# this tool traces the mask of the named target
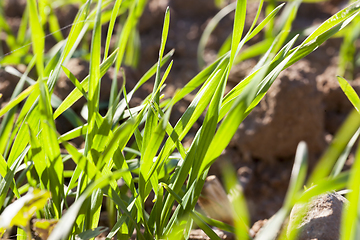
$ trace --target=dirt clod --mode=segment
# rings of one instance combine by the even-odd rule
[[[249,156],[253,158],[258,158],[268,162],[272,162],[276,159],[283,158],[287,158],[293,155],[299,142],[304,140],[309,145],[310,153],[316,154],[320,152],[325,148],[324,132],[322,98],[316,84],[314,70],[308,61],[302,60],[285,70],[273,84],[264,98],[242,123],[232,142],[244,156]]]

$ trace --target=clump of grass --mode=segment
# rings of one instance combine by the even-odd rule
[[[47,239],[94,238],[101,230],[99,226],[101,208],[105,198],[109,214],[116,219],[106,238],[128,239],[136,229],[136,239],[188,238],[191,228],[195,225],[200,226],[211,239],[220,239],[210,226],[234,232],[239,239],[250,238],[248,234],[249,224],[246,207],[240,191],[236,190],[236,181],[232,173],[226,179],[228,190],[233,193],[234,227],[207,217],[196,211],[195,207],[209,169],[228,144],[242,121],[260,101],[282,70],[315,50],[319,45],[349,24],[359,14],[360,2],[356,2],[333,16],[322,24],[299,45],[294,47],[297,36],[287,38],[300,1],[287,4],[287,10],[282,13],[286,23],[262,47],[264,54],[250,74],[224,96],[224,92],[230,71],[234,64],[244,59],[239,53],[246,42],[258,34],[277,14],[284,4],[275,7],[262,22],[257,23],[264,1],[259,2],[258,12],[249,30],[244,33],[247,0],[240,0],[233,4],[235,16],[232,36],[216,61],[202,70],[169,100],[162,101],[161,91],[173,64],[169,61],[174,52],[164,53],[171,19],[169,8],[165,13],[158,62],[141,78],[133,89],[128,92],[123,85],[119,92],[116,83],[116,76],[133,45],[128,41],[146,5],[146,0],[128,1],[115,0],[113,8],[105,8],[114,1],[97,1],[95,5],[89,0],[82,5],[74,21],[68,37],[64,41],[59,34],[57,50],[44,54],[44,17],[36,1],[29,0],[23,22],[30,21],[30,38],[27,38],[26,27],[21,27],[18,41],[8,43],[12,50],[28,41],[32,42],[32,53],[26,52],[27,71],[22,76],[10,102],[0,110],[1,124],[0,133],[0,203],[5,211],[15,211],[19,214],[32,214],[34,210],[38,219],[44,218],[53,221],[47,229],[56,224]],[[303,202],[326,191],[340,189],[355,182],[356,170],[329,175],[333,166],[360,125],[358,114],[352,114],[316,168],[307,185],[314,186],[306,191],[301,189],[306,168],[306,148],[301,144],[296,158],[289,190],[284,206],[256,239],[269,239],[274,237],[291,208],[296,202]],[[64,66],[73,55],[88,32],[92,34],[89,56],[90,64],[89,75],[84,79],[77,79]],[[99,112],[100,79],[113,64],[115,68],[114,80],[111,88],[108,111],[104,117]],[[52,93],[61,70],[65,72],[76,88],[62,102]],[[170,124],[169,119],[173,105],[198,87],[196,95],[175,126]],[[130,109],[129,102],[136,91],[153,76],[155,80],[152,93],[146,97],[140,106]],[[31,238],[27,221],[20,222],[1,214],[0,223],[3,231],[13,226],[18,226],[18,238],[24,233]],[[70,107],[82,96],[87,100],[88,113],[86,123],[78,121]],[[194,124],[203,113],[205,118],[189,149],[185,148],[181,142]],[[58,134],[54,121],[63,114],[74,121],[75,128],[64,134]],[[110,48],[110,40],[114,33],[115,19],[121,14],[125,19],[121,31],[117,32],[117,42],[115,50]],[[106,15],[109,25],[105,45],[105,57],[101,60],[101,26]],[[68,142],[79,136],[85,137],[85,149],[77,149]],[[152,191],[155,195],[153,208],[150,213],[145,212],[144,204]],[[75,169],[69,172],[64,170],[64,162],[70,159],[76,163]],[[41,195],[22,195],[33,188],[42,190]],[[27,74],[34,67],[38,76],[36,81],[28,78]],[[69,207],[66,200],[72,196],[76,201]],[[121,177],[125,184],[119,189],[117,182]],[[3,59],[3,63],[9,63],[12,54]],[[47,203],[43,204],[47,193],[52,193]],[[60,146],[66,148],[67,154],[61,155]],[[31,84],[22,92],[25,80]],[[356,218],[349,217],[350,224],[356,224]],[[165,67],[165,73],[161,75],[161,67]],[[69,183],[65,183],[64,177],[70,178]],[[352,201],[357,205],[357,194]],[[20,61],[14,51],[14,60]],[[55,20],[52,29],[57,29]],[[255,55],[248,50],[248,56]],[[353,229],[343,228],[349,232]],[[14,198],[19,199],[11,204]],[[18,109],[19,115],[14,117]]]

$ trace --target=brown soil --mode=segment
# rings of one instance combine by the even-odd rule
[[[303,140],[308,144],[311,164],[313,166],[350,110],[351,105],[340,89],[336,80],[337,58],[341,40],[331,38],[327,43],[310,55],[282,72],[265,97],[241,125],[234,139],[223,155],[209,172],[220,175],[219,168],[223,159],[229,159],[238,170],[238,175],[248,203],[252,223],[262,219],[269,219],[281,206],[286,192],[297,144]],[[138,69],[126,68],[127,89],[131,89],[142,74],[146,72],[157,60],[164,13],[167,6],[171,8],[171,20],[169,36],[165,52],[175,48],[174,64],[167,81],[165,97],[171,97],[177,88],[181,88],[199,71],[196,54],[199,40],[207,22],[219,11],[211,0],[150,0],[139,25],[141,40],[141,54]],[[331,1],[331,2],[301,5],[297,19],[294,24],[295,31],[323,21],[344,6],[345,1]],[[213,56],[231,31],[233,15],[229,14],[217,27],[207,46],[206,55]],[[23,9],[23,1],[7,0],[5,11],[8,21],[13,23],[14,30]],[[4,95],[0,103],[8,100],[17,80],[0,70],[0,90]],[[241,81],[256,61],[250,60],[239,64],[231,73],[230,85]],[[87,75],[88,63],[74,58],[68,65],[70,70],[81,80]],[[62,99],[73,88],[65,76],[61,76],[55,91]],[[77,6],[71,6],[68,11],[59,11],[57,16],[62,16],[60,23],[62,27],[71,23],[76,13]],[[192,98],[189,97],[175,106],[171,121],[175,123]],[[152,90],[151,82],[141,89],[133,102],[138,102]],[[257,5],[252,3],[248,11],[247,26],[250,25]],[[104,100],[111,81],[109,75],[103,78],[104,91],[102,95]],[[351,84],[360,91],[359,73]],[[78,112],[83,102],[78,102],[73,109]],[[15,2],[19,3],[22,8],[14,7]],[[58,125],[68,124],[59,121]],[[69,130],[66,126],[62,131]]]

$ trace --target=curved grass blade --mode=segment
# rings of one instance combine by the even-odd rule
[[[81,85],[78,80],[66,67],[62,65],[62,69],[69,79],[80,92],[82,93],[86,100],[88,100],[88,99],[87,95],[85,91]]]
[[[360,99],[359,97],[353,88],[343,77],[337,76],[338,81],[342,90],[352,104],[356,110],[360,113]]]
[[[236,2],[230,4],[225,7],[214,16],[207,25],[200,39],[197,51],[197,56],[198,64],[200,68],[203,68],[205,63],[204,62],[203,57],[206,43],[207,43],[210,36],[212,32],[218,24],[222,18],[223,19],[226,16],[232,11],[235,10],[236,6]]]

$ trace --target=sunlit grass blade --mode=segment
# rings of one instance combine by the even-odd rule
[[[258,84],[253,87],[257,88],[256,93],[256,98],[253,99],[251,104],[247,107],[246,115],[258,104],[277,77],[291,58],[296,52],[293,52],[291,56],[285,57],[288,52],[289,52],[291,47],[294,43],[298,36],[296,36],[284,46],[280,52],[273,59],[271,64],[267,63],[260,69],[253,73],[242,81],[229,92],[225,97],[223,101],[219,120],[223,118],[232,106],[234,99],[242,93],[248,87],[250,83],[254,81],[253,78],[258,75],[261,70],[262,74],[268,74],[262,79],[258,79]]]
[[[360,5],[360,0],[340,11],[331,17],[317,28],[312,34],[306,38],[300,46],[292,50],[289,54],[296,50],[299,52],[295,55],[293,57],[286,66],[287,67],[291,65],[295,62],[304,57],[310,53],[315,50],[325,41],[348,25],[359,13]]]
[[[159,104],[159,93],[156,93],[157,90],[160,85],[160,69],[166,42],[167,40],[169,30],[170,18],[170,11],[169,6],[166,10],[165,15],[163,26],[162,34],[161,38],[161,42],[159,52],[159,56],[157,65],[157,69],[155,77],[155,81],[153,89],[153,96],[155,103]]]
[[[42,189],[46,189],[44,188],[47,187],[48,182],[47,170],[48,164],[46,163],[46,159],[45,154],[39,141],[34,130],[29,127],[28,130],[29,130],[30,142],[30,147],[31,157],[34,164],[35,169],[39,177],[40,182]]]
[[[230,64],[229,70],[230,70],[234,60],[237,53],[238,46],[240,42],[245,24],[245,20],[246,12],[247,1],[245,0],[238,0],[236,6],[235,12],[235,16],[233,30],[231,47],[230,60],[229,64]]]
[[[219,70],[215,72],[210,76],[210,80],[201,91],[197,94],[192,102],[188,108],[179,120],[174,128],[173,132],[170,135],[170,139],[168,139],[158,157],[161,162],[165,160],[172,152],[176,145],[171,138],[175,137],[180,141],[183,139],[195,122],[200,116],[206,108],[211,100],[219,82],[221,81],[221,77],[224,73],[225,69],[223,70]],[[187,177],[184,175],[176,180],[180,183],[177,183],[175,189],[181,186],[183,177]],[[192,164],[193,163],[189,162],[185,164],[189,166],[186,167],[189,171]],[[189,172],[184,170],[186,174]]]
[[[274,39],[266,39],[249,47],[244,50],[235,58],[234,63],[235,64],[237,64],[245,60],[258,56],[267,52],[267,51],[270,47]]]
[[[115,72],[118,72],[122,64],[124,58],[124,54],[128,43],[129,36],[133,27],[135,26],[138,20],[138,17],[135,12],[136,2],[132,2],[130,7],[129,8],[129,14],[124,25],[117,43],[118,49],[119,49],[115,65]]]
[[[259,233],[256,236],[254,240],[264,240],[275,239],[278,231],[281,227],[285,219],[288,216],[289,212],[290,211],[284,208],[281,208],[276,214],[272,216],[271,220],[269,220]]]
[[[291,175],[291,177],[287,193],[284,202],[284,207],[288,209],[290,209],[294,203],[296,199],[297,194],[301,189],[301,188],[304,184],[305,177],[306,177],[308,161],[308,153],[307,146],[305,142],[300,142],[297,148],[295,159]]]
[[[107,34],[105,48],[104,55],[104,59],[106,59],[107,58],[110,46],[110,41],[112,36],[113,30],[115,26],[115,21],[118,15],[122,1],[123,0],[116,0],[116,1],[113,8],[111,15],[111,20],[110,20]]]
[[[257,87],[267,71],[267,67],[261,70],[263,71],[259,71],[249,84],[245,87],[244,91],[237,96],[225,118],[224,118],[217,131],[209,147],[209,151],[207,151],[201,166],[198,176],[201,176],[206,169],[210,167],[210,166],[226,147],[235,133],[238,127],[242,121],[246,116],[246,110],[254,100],[256,95]],[[218,121],[222,119],[224,116],[220,110]]]
[[[203,58],[206,43],[207,43],[210,36],[212,32],[218,24],[222,18],[223,19],[226,16],[232,11],[235,10],[236,6],[236,2],[235,2],[225,7],[214,16],[207,25],[200,39],[197,51],[197,56],[198,64],[200,68],[203,68],[204,64],[205,64]]]
[[[66,42],[61,52],[61,55],[58,59],[57,56],[53,58],[51,64],[54,64],[55,68],[51,69],[46,68],[49,72],[47,84],[50,92],[53,90],[61,70],[61,66],[67,62],[70,58],[74,52],[84,35],[89,25],[84,22],[88,16],[91,1],[88,0],[79,10],[74,20],[74,24],[72,26],[69,34],[66,40]],[[57,59],[57,64],[54,63]]]
[[[303,0],[295,0],[297,1],[293,1],[286,6],[278,20],[279,25],[278,29],[275,29],[280,32],[277,35],[278,40],[275,47],[274,46],[273,52],[276,53],[282,46],[288,37],[291,31],[291,28],[297,14],[298,9],[302,1]]]
[[[85,91],[81,85],[76,77],[64,66],[62,66],[62,69],[69,79],[80,92],[82,93],[86,100],[88,100],[87,95]]]
[[[18,126],[13,130],[17,135],[10,152],[10,154],[7,160],[9,166],[11,166],[15,160],[23,151],[27,145],[29,141],[28,127],[24,124],[25,120],[29,126],[35,129],[37,128],[39,119],[35,112],[33,109],[34,102],[35,102],[39,95],[39,89],[35,87],[35,90],[31,93],[24,106],[23,106],[18,118],[17,123]]]
[[[338,75],[345,76],[345,78],[350,79],[354,79],[354,72],[356,65],[355,61],[356,48],[353,43],[357,39],[359,38],[360,33],[359,29],[360,25],[360,18],[356,17],[351,24],[344,32],[345,37],[344,35],[343,41],[340,48],[339,57]]]
[[[337,76],[338,81],[342,90],[345,94],[356,110],[360,113],[360,99],[359,97],[353,88],[343,77]]]
[[[63,40],[64,40],[64,38],[61,31],[58,19],[55,14],[54,10],[51,6],[51,4],[47,4],[49,5],[46,7],[50,8],[50,12],[48,18],[49,27],[50,31],[51,32],[53,33],[53,37],[59,42]]]
[[[227,63],[227,62],[223,56],[222,58],[220,58],[210,65],[203,70],[193,78],[182,88],[177,91],[168,106],[173,105],[189,93],[196,89],[198,87],[202,84],[203,84],[202,88],[207,84],[203,82],[209,81],[210,78],[211,80],[211,76],[215,71],[216,73],[219,69],[224,68]]]
[[[200,131],[200,136],[196,142],[197,146],[196,149],[196,153],[193,159],[188,159],[186,160],[192,162],[192,167],[188,181],[188,184],[192,184],[196,177],[198,177],[199,170],[202,164],[204,158],[210,146],[211,141],[214,137],[216,130],[219,116],[221,107],[222,99],[225,90],[226,80],[225,74],[219,76],[219,82],[216,90],[211,101],[202,126]]]
[[[22,101],[38,87],[38,85],[36,84],[30,86],[22,92],[15,98],[8,103],[5,107],[0,110],[0,117],[1,117],[6,113],[16,106],[17,105]]]
[[[243,41],[243,44],[250,40],[262,30],[263,30],[266,25],[273,19],[284,5],[284,3],[276,7],[273,11],[269,13],[263,21],[259,23],[259,25],[255,27],[256,22],[255,21],[259,17],[262,5],[262,1],[259,5],[258,13],[257,14],[255,19],[249,31],[246,35],[242,41]],[[240,50],[238,46],[237,53],[237,55]],[[241,47],[241,44],[240,45]]]

